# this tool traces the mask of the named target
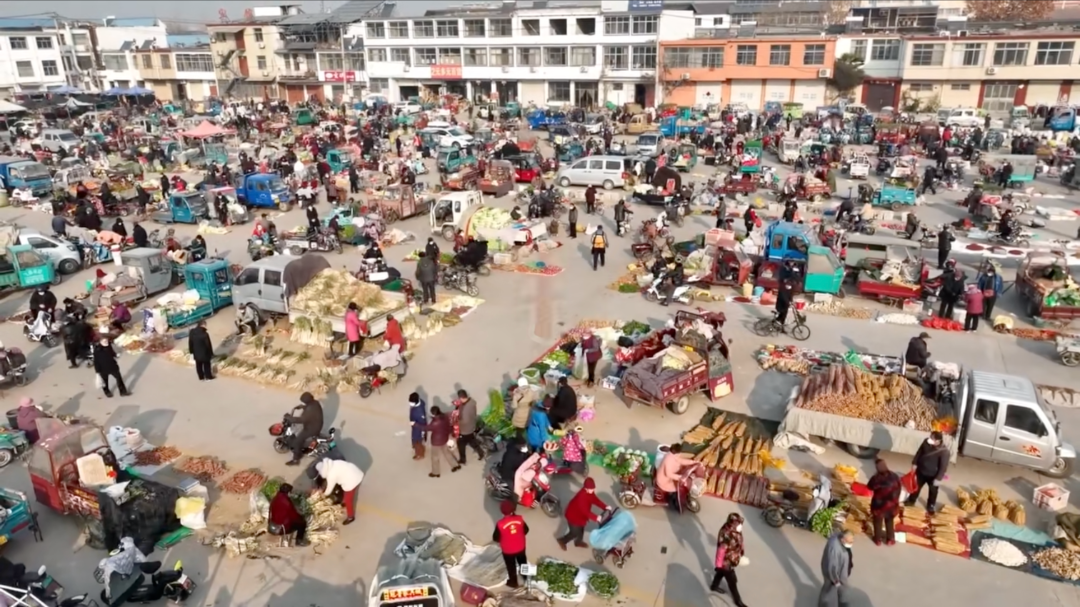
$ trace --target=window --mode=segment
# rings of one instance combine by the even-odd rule
[[[55,248],[58,246],[56,244],[43,238],[37,237],[28,237],[26,240],[31,247],[35,249],[44,249]]]
[[[1018,88],[1016,84],[998,83],[990,83],[985,86],[982,109],[988,112],[1010,112],[1014,105],[1014,101],[1016,94]]]
[[[613,17],[604,17],[604,31],[605,35],[626,35],[630,34],[630,17],[626,16],[617,16]]]
[[[627,47],[604,47],[603,66],[609,69],[618,70],[624,70],[628,69]]]
[[[549,25],[550,35],[555,36],[564,36],[568,34],[567,27],[567,19],[549,19]]]
[[[335,71],[340,70],[344,70],[344,61],[341,55],[336,53],[330,54],[319,54],[319,65],[321,70],[330,70]]]
[[[462,61],[461,52],[460,48],[440,48],[438,51],[438,63],[445,65],[461,65]]]
[[[492,19],[488,21],[489,31],[489,35],[492,37],[512,37],[513,33],[512,20],[508,19]]]
[[[411,65],[410,49],[406,48],[394,48],[390,50],[390,61],[402,63],[406,65]]]
[[[701,49],[696,49],[694,53],[700,53],[700,67],[713,68],[723,67],[724,59],[724,47],[706,47]]]
[[[464,21],[464,25],[465,37],[477,37],[482,38],[486,36],[485,20],[481,19],[470,19]]]
[[[267,70],[268,66],[267,57],[263,55],[260,55],[256,57],[257,70]]]
[[[176,54],[175,57],[177,71],[190,72],[214,72],[212,57],[207,54]]]
[[[166,54],[161,54],[159,59],[160,61],[160,65],[162,69],[170,69],[172,68],[170,55]]]
[[[825,64],[826,49],[826,45],[822,44],[809,44],[805,46],[804,51],[803,64],[807,66],[819,66]]]
[[[464,65],[469,66],[487,66],[487,48],[469,48],[464,50]]]
[[[369,91],[372,93],[384,93],[389,91],[389,79],[383,78],[371,78],[369,81]]]
[[[518,48],[518,66],[540,67],[541,63],[541,49],[539,48],[526,47],[526,48]]]
[[[571,99],[570,91],[571,87],[570,82],[548,82],[548,101],[564,101],[569,102]]]
[[[249,268],[240,272],[235,279],[235,286],[242,286],[250,284],[258,284],[259,268]]]
[[[853,40],[851,44],[850,53],[852,55],[863,61],[866,61],[867,53],[867,40]]]
[[[632,69],[639,70],[651,70],[656,68],[657,60],[657,54],[656,47],[651,45],[640,45],[631,47],[631,63]]]
[[[103,55],[102,58],[104,69],[110,71],[125,71],[130,69],[130,63],[126,55],[112,54],[114,55]]]
[[[956,83],[950,85],[950,89],[954,91],[970,91],[970,83],[954,84]]]
[[[262,283],[267,286],[281,286],[282,272],[280,271],[270,270],[268,269],[264,271]]]
[[[930,44],[915,44],[912,49],[911,62],[912,66],[942,66],[945,47],[945,43],[932,43]]]
[[[522,21],[522,34],[526,36],[540,36],[540,21],[537,19],[526,19]]]
[[[404,21],[396,21],[388,23],[388,33],[390,38],[399,39],[404,39],[409,37],[409,33],[408,22]]]
[[[1012,405],[1006,407],[1006,415],[1004,425],[1008,428],[1018,430],[1039,437],[1047,435],[1046,427],[1035,410],[1027,407]]]
[[[771,45],[770,50],[770,65],[783,66],[790,65],[790,59],[791,49],[790,45]],[[738,55],[738,57],[741,57],[741,49]],[[755,60],[756,58],[756,46],[755,49]],[[754,64],[752,60],[750,64]]]
[[[595,47],[572,47],[570,51],[571,66],[581,66],[592,67],[596,65],[596,52]]]
[[[264,37],[262,28],[254,28],[253,31],[254,40],[257,42],[264,42]]]
[[[664,54],[666,67],[680,68],[696,68],[701,67],[714,68],[723,66],[723,47],[670,47],[665,49]]]
[[[1037,43],[1037,49],[1035,65],[1069,65],[1071,61],[1075,43],[1071,41],[1046,41]]]
[[[900,57],[900,40],[873,40],[871,47],[871,60],[876,61],[897,61]]]
[[[985,45],[984,43],[965,43],[954,45],[954,56],[953,63],[968,67],[978,67],[983,65]]]
[[[1006,66],[1025,65],[1029,44],[1028,42],[1010,42],[1008,43],[996,43],[994,48],[993,61],[993,66]]]
[[[916,83],[918,82],[909,84],[909,90],[914,93],[930,92],[934,90],[934,85],[931,83]]]
[[[435,22],[436,28],[436,35],[439,37],[459,37],[460,35],[458,21],[454,20],[440,20]]]
[[[756,65],[757,57],[757,45],[738,45],[737,50],[736,65]]]
[[[371,62],[385,62],[387,59],[387,50],[383,48],[374,48],[368,50],[369,54],[368,60]]]
[[[10,37],[9,40],[12,50],[23,50],[27,49],[27,39],[24,37]]]
[[[80,54],[76,56],[76,63],[77,67],[81,70],[90,70],[95,69],[94,58],[90,56]]]
[[[589,17],[587,18],[577,18],[576,21],[577,34],[589,36],[595,35],[596,31],[596,19]]]
[[[144,69],[153,69],[152,56],[148,54],[142,55],[142,64]]]
[[[416,21],[413,25],[413,36],[419,38],[433,38],[435,35],[435,27],[433,21]]]
[[[505,66],[509,67],[514,65],[513,56],[513,49],[509,48],[491,48],[489,51],[489,60],[490,66]]]
[[[990,424],[996,424],[999,404],[993,401],[979,399],[976,403],[976,407],[974,413],[974,419],[977,421]]]
[[[438,55],[436,49],[432,48],[417,48],[415,51],[415,64],[419,66],[426,66],[436,64]]]
[[[58,66],[56,60],[42,60],[43,74],[45,76],[59,76],[60,74]]]
[[[386,38],[386,27],[384,23],[380,22],[375,22],[366,24],[366,32],[365,37],[370,38]]]
[[[654,15],[647,15],[643,16],[636,16],[632,17],[632,33],[636,35],[649,34],[656,34],[658,30],[658,16]]]
[[[362,53],[350,53],[346,55],[346,69],[354,71],[364,71],[366,67],[365,55]]]
[[[50,37],[36,37],[36,45],[38,49],[53,49],[53,39]]]
[[[567,48],[563,47],[550,47],[544,49],[544,66],[568,66]]]

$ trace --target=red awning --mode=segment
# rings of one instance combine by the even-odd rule
[[[221,127],[205,120],[195,128],[189,131],[179,133],[185,137],[200,139],[229,134],[235,132]]]

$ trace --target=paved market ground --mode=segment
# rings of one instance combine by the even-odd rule
[[[433,404],[448,403],[455,388],[464,387],[479,396],[502,384],[552,344],[560,332],[585,319],[663,320],[668,310],[604,288],[626,269],[629,240],[614,239],[607,266],[594,273],[586,263],[586,245],[560,236],[564,246],[543,259],[567,269],[553,278],[498,272],[479,281],[484,304],[461,324],[419,345],[408,377],[400,387],[363,401],[355,394],[331,395],[324,400],[328,419],[342,430],[344,452],[367,472],[356,521],[323,556],[304,551],[277,560],[228,559],[188,540],[169,551],[167,562],[180,557],[199,584],[202,605],[345,607],[359,603],[379,563],[389,561],[408,521],[425,520],[444,524],[483,543],[490,535],[496,505],[484,495],[481,467],[473,460],[458,473],[429,480],[428,463],[411,461],[405,397],[415,388]],[[193,371],[153,355],[124,356],[121,364],[134,396],[107,400],[95,388],[90,370],[68,370],[59,349],[28,348],[35,377],[28,388],[3,392],[5,403],[29,394],[51,410],[90,417],[103,424],[138,426],[152,441],[174,445],[189,454],[218,454],[235,470],[255,465],[271,475],[296,476],[272,450],[266,428],[296,403],[296,394],[230,378],[199,384]],[[817,592],[822,539],[806,532],[766,528],[758,511],[708,497],[699,517],[675,517],[662,511],[639,510],[638,552],[618,574],[624,585],[623,604],[677,607],[731,604],[727,598],[707,594],[716,531],[729,511],[742,511],[747,518],[746,543],[751,564],[739,572],[745,600],[751,606],[812,605]],[[1077,605],[1080,589],[911,546],[876,548],[864,537],[856,543],[853,582],[859,593],[855,606],[900,607],[922,598],[957,605],[994,604]],[[1039,383],[1080,388],[1080,381],[1054,359],[1052,345],[1018,340],[986,332],[974,335],[935,333],[930,348],[935,359],[958,361],[970,367],[1025,375]],[[733,341],[736,392],[719,403],[723,408],[779,420],[791,378],[759,371],[750,354],[762,343],[747,328],[765,309],[711,303],[730,315],[726,333]],[[83,547],[75,552],[77,532],[74,523],[43,510],[44,544],[21,535],[4,556],[34,566],[44,562],[71,592],[98,590],[90,574],[101,553]],[[587,427],[587,435],[650,450],[692,426],[703,406],[699,401],[683,418],[658,409],[627,408],[606,394],[598,395],[598,418]],[[821,349],[899,353],[915,328],[811,315],[812,338],[804,345]],[[1031,488],[1045,481],[1033,473],[965,460],[952,468],[949,485],[991,487],[1029,503]],[[558,525],[538,512],[529,512],[531,558],[552,554],[582,564],[590,562],[587,551],[560,552],[553,539]],[[227,235],[206,237],[210,247],[243,264],[247,225]],[[824,471],[849,457],[832,448],[818,460],[784,454],[808,472]],[[47,215],[5,208],[0,219],[47,230]],[[29,491],[25,468],[16,465],[0,473],[0,483]],[[1080,441],[1080,411],[1060,409],[1066,437]],[[0,326],[0,340],[9,345],[26,345],[17,323]],[[2,317],[18,310],[26,296],[10,296],[0,301]],[[559,478],[555,490],[566,501],[578,487],[578,482]],[[602,497],[610,501],[614,479],[596,471]],[[59,296],[75,293],[83,284],[79,275],[56,288]],[[352,250],[330,262],[355,268],[359,256]],[[301,213],[294,211],[276,222],[283,228],[302,223]],[[695,217],[680,231],[688,236],[710,222]],[[404,244],[386,254],[393,264],[412,247]],[[405,224],[419,234],[426,234],[426,219]],[[1068,480],[1076,508],[1080,482]],[[179,234],[191,236],[195,228],[179,227]]]

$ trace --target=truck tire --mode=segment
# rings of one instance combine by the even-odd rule
[[[1074,466],[1074,460],[1058,457],[1055,461],[1054,467],[1048,470],[1041,471],[1041,474],[1054,479],[1060,479],[1069,478],[1072,474]]]
[[[881,450],[870,447],[865,447],[848,443],[838,442],[838,445],[851,455],[857,458],[871,460],[876,459]]]
[[[69,275],[81,270],[81,264],[77,261],[73,259],[64,259],[59,265],[58,270],[60,274]]]

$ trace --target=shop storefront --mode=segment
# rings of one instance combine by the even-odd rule
[[[361,99],[363,85],[360,72],[348,70],[344,71],[339,70],[319,71],[319,81],[326,84],[324,92],[328,100],[339,103],[349,98]]]
[[[576,82],[574,88],[574,102],[579,107],[586,108],[590,108],[599,104],[600,97],[599,94],[599,82]]]
[[[512,102],[520,102],[518,82],[498,81],[495,86],[495,90],[501,103]]]
[[[447,94],[453,94],[460,95],[464,97],[468,97],[468,84],[462,80],[462,66],[454,64],[436,64],[431,66],[431,79],[435,82],[429,82],[424,84],[429,94],[437,96]]]

